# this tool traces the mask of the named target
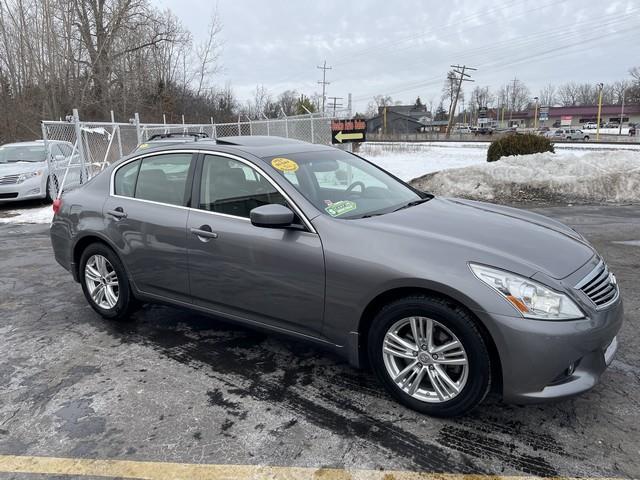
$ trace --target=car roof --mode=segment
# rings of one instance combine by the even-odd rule
[[[181,142],[165,142],[169,145],[163,145],[153,146],[144,150],[144,153],[185,149],[204,150],[215,148],[217,150],[228,153],[239,152],[248,153],[260,158],[299,153],[317,151],[330,151],[334,148],[325,145],[313,144],[298,140],[281,137],[271,136],[235,136],[233,137],[219,137],[216,139],[202,139],[197,141]],[[136,154],[141,153],[138,150]],[[147,142],[151,144],[154,142]]]

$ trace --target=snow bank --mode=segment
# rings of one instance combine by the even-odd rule
[[[640,202],[640,151],[618,150],[620,151],[545,153],[507,157],[496,162],[479,164],[463,168],[448,169],[414,179],[411,183],[417,188],[437,194],[483,200],[502,201],[524,201],[529,200],[591,202]]]
[[[375,164],[392,173],[403,180],[407,181],[425,174],[451,168],[464,167],[485,162],[487,145],[479,145],[471,143],[454,143],[443,145],[443,142],[433,143],[406,143],[388,144],[370,143],[363,144],[358,154]]]
[[[40,206],[33,208],[22,208],[11,210],[4,210],[0,211],[0,224],[5,223],[50,223],[53,217],[52,205],[47,205],[45,206]]]

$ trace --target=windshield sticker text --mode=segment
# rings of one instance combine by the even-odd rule
[[[325,208],[325,211],[330,215],[334,217],[342,215],[356,209],[357,207],[356,203],[352,201],[340,201],[336,202]]]

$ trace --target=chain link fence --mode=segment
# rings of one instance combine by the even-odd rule
[[[113,162],[133,152],[138,145],[152,139],[157,135],[196,133],[201,133],[213,139],[221,137],[259,135],[285,137],[320,144],[331,144],[330,117],[320,114],[313,114],[272,119],[238,121],[233,123],[187,124],[149,124],[141,123],[137,113],[131,123],[103,122],[84,122],[79,119],[78,113],[75,109],[73,114],[65,121],[42,121],[42,132],[48,159],[51,196],[57,198],[65,187],[85,182],[103,170]]]

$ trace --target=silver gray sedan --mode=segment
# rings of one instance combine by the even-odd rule
[[[244,324],[287,334],[333,349],[355,366],[370,365],[390,394],[410,408],[435,416],[461,415],[480,403],[492,388],[508,402],[525,403],[571,396],[592,388],[614,356],[624,311],[615,277],[596,251],[574,230],[543,216],[511,208],[465,200],[437,197],[418,191],[365,159],[333,148],[273,137],[233,137],[148,149],[118,161],[84,185],[67,192],[54,202],[55,213],[50,232],[56,259],[79,282],[90,306],[106,319],[123,320],[142,302],[160,302],[189,308]]]

